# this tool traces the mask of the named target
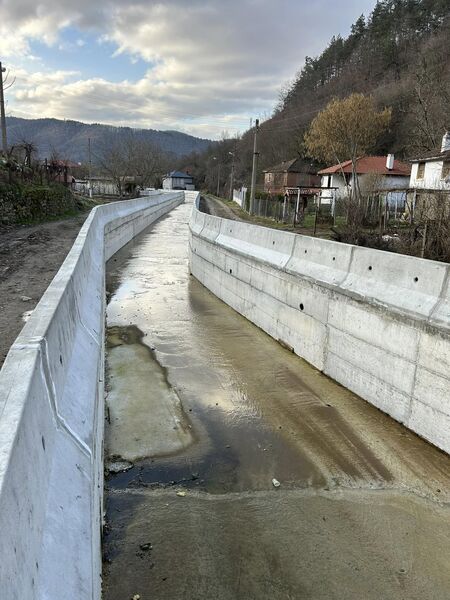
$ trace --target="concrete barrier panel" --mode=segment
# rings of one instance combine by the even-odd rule
[[[346,244],[340,244],[338,245],[331,241],[296,235],[294,248],[288,264],[286,266],[286,271],[302,278],[308,278],[326,285],[337,286],[346,278],[351,260],[353,250],[353,246]]]
[[[427,319],[433,310],[441,293],[448,269],[448,264],[420,259],[413,257],[359,247],[354,247],[352,259],[346,280],[341,284],[342,289],[354,294],[368,302],[384,305],[397,312],[409,315],[416,319],[420,318]]]

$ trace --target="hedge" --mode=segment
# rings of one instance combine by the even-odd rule
[[[45,186],[30,184],[9,184],[0,182],[0,222],[5,223],[24,223],[32,221],[39,221],[73,212],[77,209],[77,204],[73,195],[69,189],[63,185],[59,184],[54,184]]]

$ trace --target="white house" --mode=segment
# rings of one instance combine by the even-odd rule
[[[163,180],[163,189],[176,190],[194,190],[195,188],[192,176],[187,173],[180,171],[171,171]]]
[[[443,138],[440,152],[436,151],[422,157],[412,160],[412,165],[410,181],[410,188],[433,190],[450,190],[450,133],[446,132]]]
[[[358,158],[356,162],[356,173],[360,189],[374,189],[379,190],[404,189],[408,187],[409,183],[411,167],[407,164],[394,158],[394,155],[390,154],[387,156],[371,156]],[[322,170],[318,173],[321,177],[321,187],[324,188],[335,189],[337,197],[347,195],[354,184],[352,172],[352,163],[350,160]],[[331,200],[332,192],[322,188],[321,199],[324,202]]]

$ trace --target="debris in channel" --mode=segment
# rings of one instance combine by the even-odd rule
[[[130,462],[125,460],[118,460],[111,462],[107,463],[106,467],[108,472],[114,474],[125,472],[129,470],[133,467],[133,463]]]

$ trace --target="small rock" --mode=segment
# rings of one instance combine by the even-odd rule
[[[272,481],[272,485],[276,488],[280,487],[281,484],[277,479],[273,478]]]
[[[186,495],[186,491],[178,491],[177,494],[177,496],[181,497],[185,497]]]
[[[135,594],[132,599],[133,600],[140,600],[140,598],[141,598],[139,594]]]
[[[139,546],[141,550],[146,551],[148,551],[152,549],[152,544],[148,542],[148,543],[141,544],[140,546]]]
[[[120,461],[115,461],[107,463],[107,469],[109,473],[116,474],[121,472],[125,472],[132,468],[134,466],[131,462],[123,460],[124,461],[118,460]]]
[[[30,297],[26,296],[22,296],[20,297],[21,301],[26,302],[30,301],[33,299]]]

